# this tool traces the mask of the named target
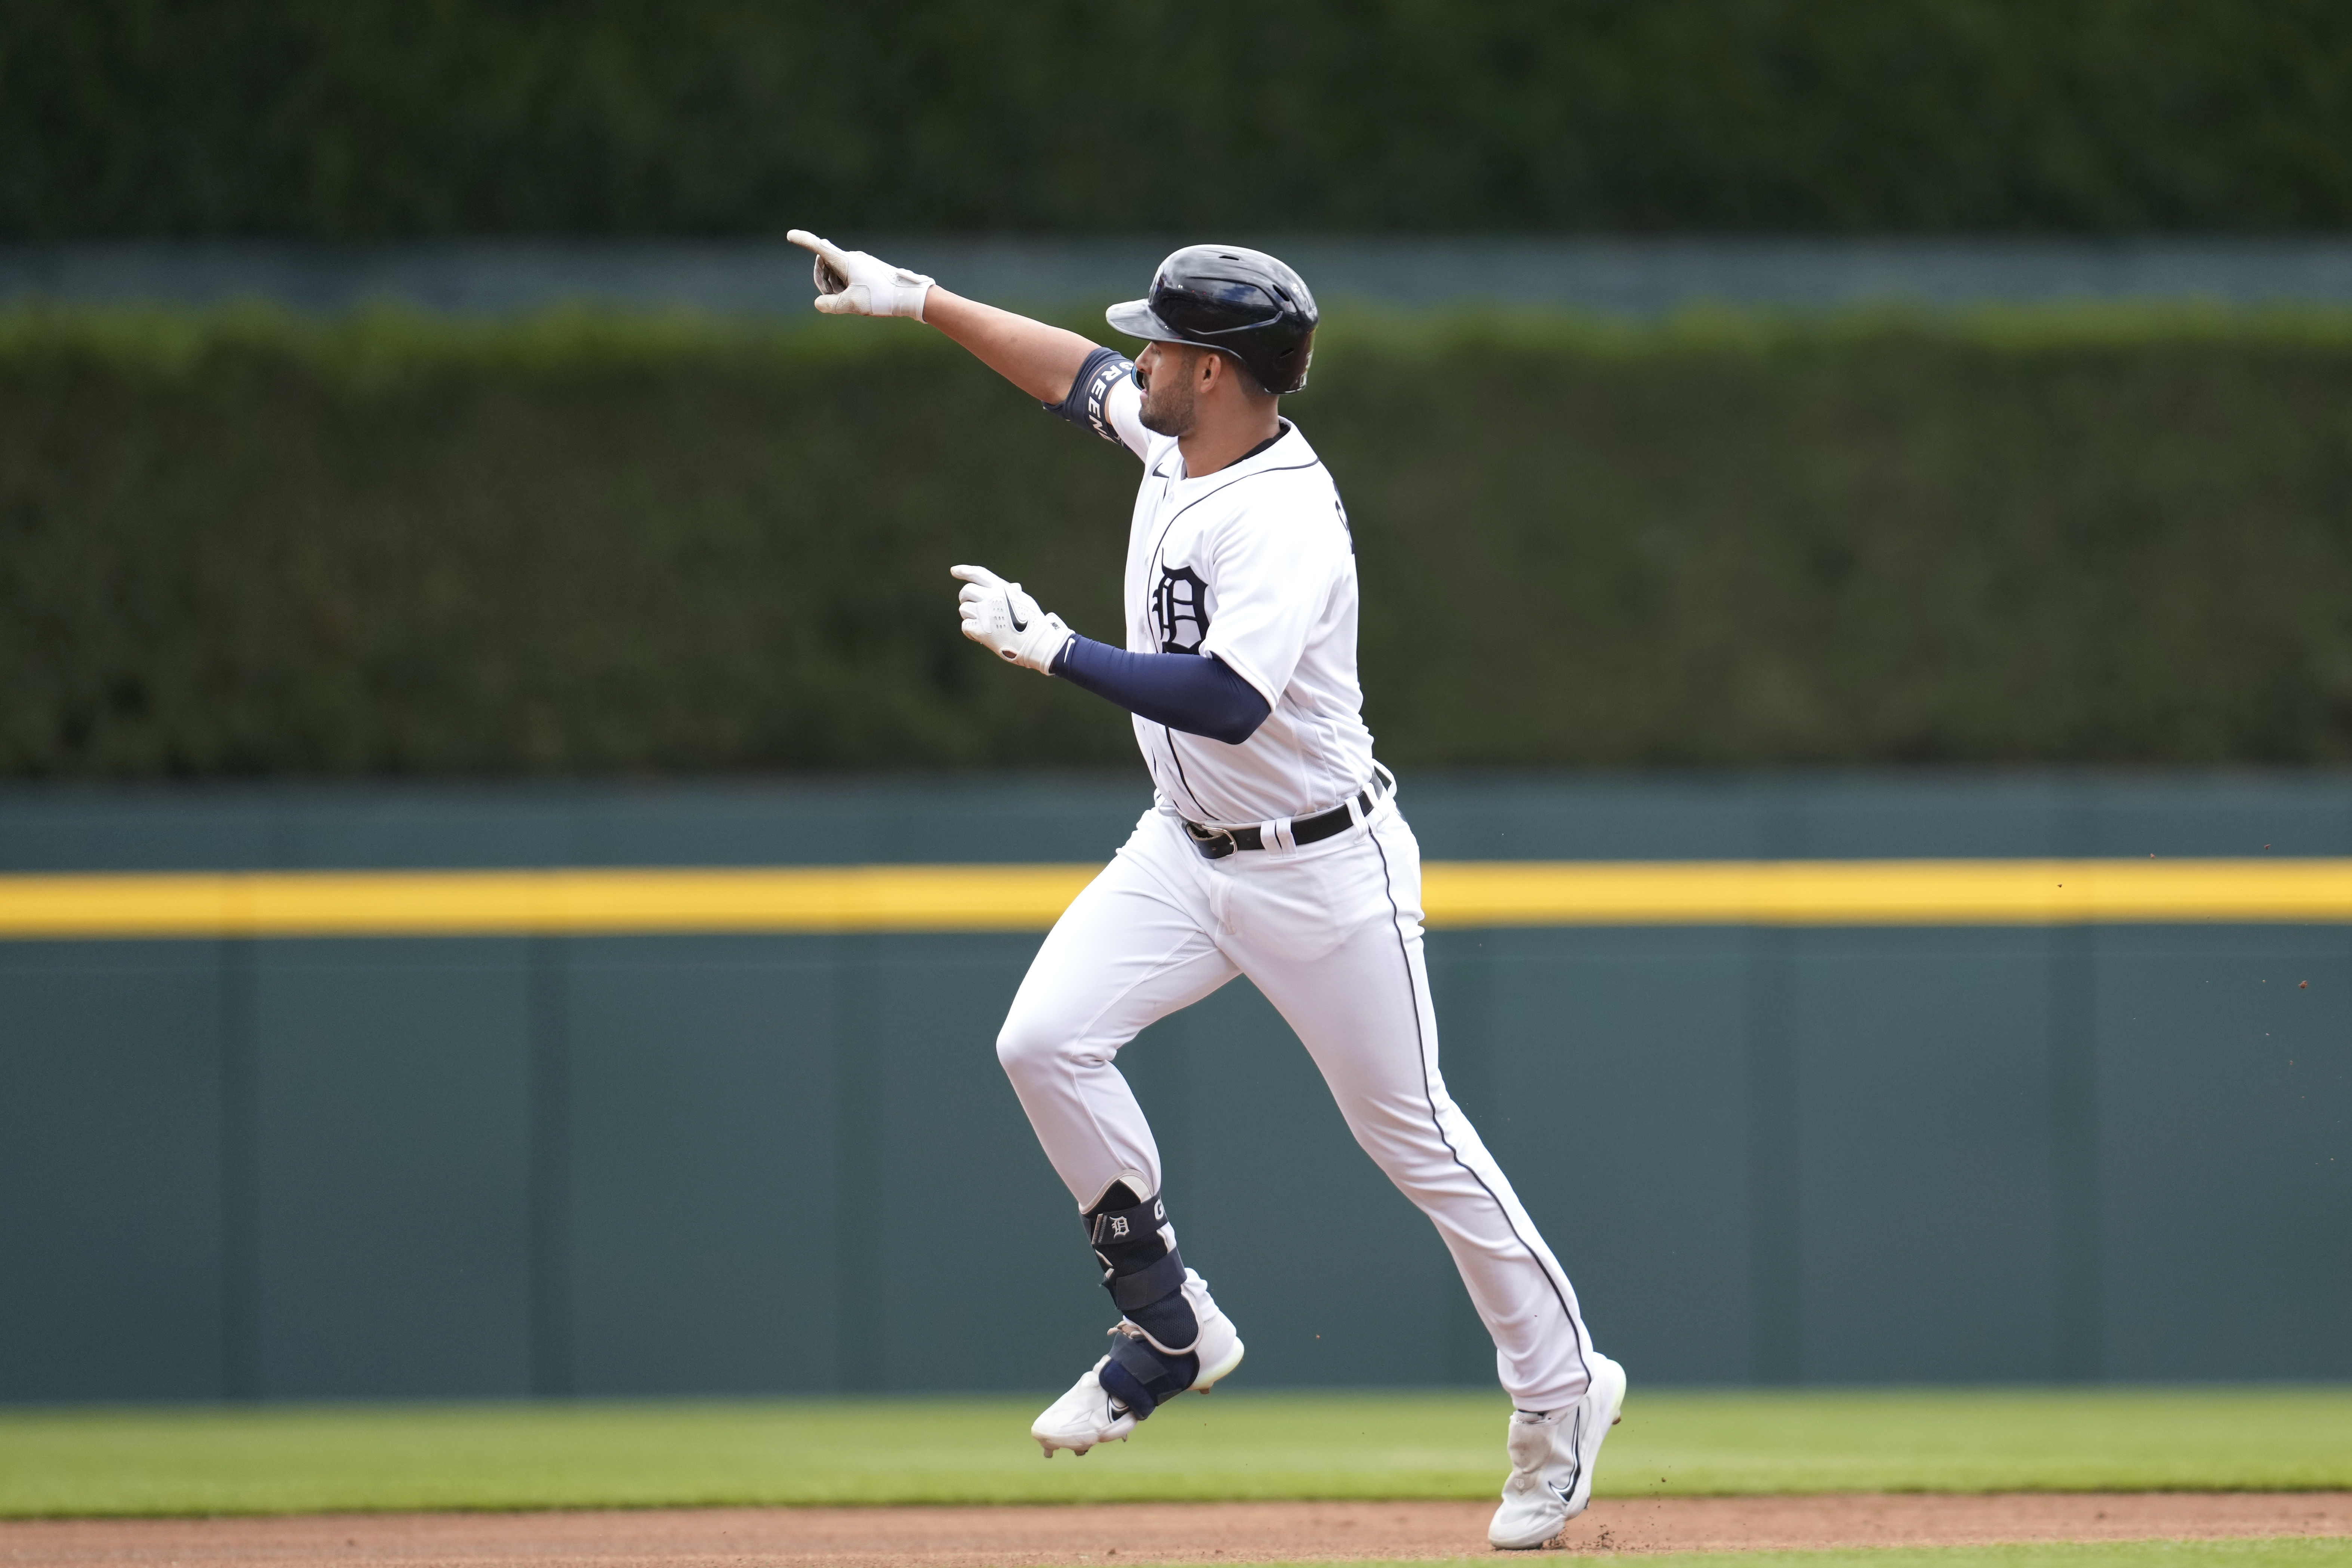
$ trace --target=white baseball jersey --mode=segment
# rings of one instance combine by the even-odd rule
[[[1116,437],[1146,464],[1132,519],[1124,588],[1128,649],[1139,653],[1195,653],[1217,657],[1266,699],[1270,715],[1243,743],[1234,746],[1135,717],[1136,736],[1162,801],[1193,821],[1229,826],[1259,824],[1322,811],[1355,795],[1373,779],[1372,736],[1363,722],[1357,662],[1359,594],[1351,536],[1333,479],[1301,433],[1286,420],[1276,440],[1242,461],[1199,479],[1186,477],[1178,440],[1145,430],[1139,417],[1141,396],[1127,367],[1089,389],[1088,412],[1097,430]]]

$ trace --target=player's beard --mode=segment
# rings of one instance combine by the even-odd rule
[[[1189,363],[1163,367],[1179,374],[1153,377],[1144,390],[1138,418],[1146,429],[1160,436],[1180,438],[1189,434],[1197,422],[1197,395]]]

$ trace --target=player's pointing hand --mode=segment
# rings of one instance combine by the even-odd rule
[[[789,241],[814,253],[815,309],[824,313],[876,316],[903,316],[921,320],[925,298],[935,279],[887,263],[865,252],[845,250],[807,230],[793,229],[786,235]]]
[[[1007,582],[987,568],[974,565],[956,565],[950,574],[965,583],[959,595],[963,634],[1007,660],[1043,673],[1049,673],[1054,658],[1074,634],[1057,616],[1045,612],[1018,582]]]

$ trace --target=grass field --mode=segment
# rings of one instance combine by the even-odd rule
[[[1225,1394],[1172,1404],[1128,1443],[1044,1462],[1025,1433],[1039,1398],[0,1411],[0,1517],[787,1503],[909,1503],[1328,1498],[1480,1498],[1498,1485],[1505,1409],[1498,1395]],[[1637,1393],[1604,1456],[1601,1496],[1853,1490],[2293,1489],[2352,1488],[2352,1387],[2072,1390]]]

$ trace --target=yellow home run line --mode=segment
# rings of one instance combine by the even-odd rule
[[[0,877],[0,939],[270,937],[887,931],[1027,931],[1046,929],[1098,868],[1088,864],[744,868],[143,874]],[[1428,923],[1441,927],[1619,925],[2032,925],[2103,922],[2352,922],[2352,858],[2309,859],[1764,861],[1760,862],[1431,862],[1424,869]]]

